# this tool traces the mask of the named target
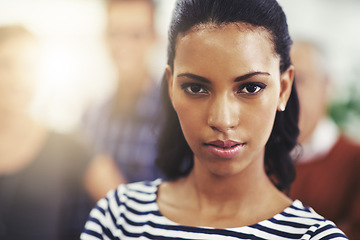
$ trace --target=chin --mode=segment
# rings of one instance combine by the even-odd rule
[[[240,162],[234,163],[234,160],[226,160],[221,163],[217,163],[212,165],[213,166],[208,166],[208,171],[215,177],[225,178],[235,176],[240,174],[246,169],[249,164],[249,163],[244,162],[238,163]]]

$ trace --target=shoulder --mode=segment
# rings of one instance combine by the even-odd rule
[[[338,140],[336,146],[338,148],[341,150],[345,150],[350,152],[349,153],[353,155],[360,156],[360,143],[353,140],[344,135],[341,135]]]
[[[341,159],[341,161],[337,161],[336,164],[338,167],[342,166],[344,168],[348,171],[348,175],[353,175],[356,179],[358,175],[357,170],[360,166],[360,143],[354,141],[343,135],[341,135],[336,145],[333,149],[329,154],[329,157],[339,160]],[[342,169],[343,168],[338,168],[338,169]]]
[[[156,214],[157,208],[156,201],[156,197],[158,186],[161,182],[159,179],[151,182],[141,182],[121,185],[116,189],[109,192],[106,197],[100,200],[90,213],[89,218],[85,226],[85,229],[80,239],[93,239],[88,236],[98,237],[94,239],[106,239],[108,238],[113,239],[114,234],[121,232],[127,232],[127,229],[118,229],[121,228],[127,228],[133,226],[137,226],[148,221],[147,218],[153,214]]]
[[[134,208],[138,207],[140,208],[147,204],[151,204],[156,201],[156,197],[158,186],[161,181],[162,180],[158,179],[160,180],[139,182],[127,184],[123,184],[119,185],[117,189],[110,191],[105,198],[99,201],[99,205],[106,207],[110,211],[115,210],[123,206],[131,206]],[[143,206],[135,206],[134,203],[139,204]]]
[[[161,181],[160,179],[153,181],[146,181],[120,185],[114,192],[108,192],[107,199],[111,200],[116,199],[120,205],[127,205],[132,203],[130,202],[135,202],[143,205],[155,203],[158,187]]]
[[[311,240],[320,239],[348,239],[340,229],[338,229],[334,223],[326,219],[317,213],[311,208],[304,206],[299,200],[295,200],[292,205],[280,214],[274,217],[273,223],[279,226],[275,228],[287,233],[291,227],[293,229],[292,232],[297,233],[301,235],[301,239],[313,239]]]

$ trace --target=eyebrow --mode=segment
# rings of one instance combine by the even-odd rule
[[[204,77],[200,76],[190,73],[180,73],[182,74],[178,74],[177,77],[186,77],[191,79],[197,81],[205,83],[210,83],[211,81]],[[263,75],[270,76],[270,73],[266,72],[261,72],[257,71],[255,72],[247,73],[247,74],[240,76],[239,76],[235,78],[234,82],[238,82],[246,80],[256,75]]]
[[[263,75],[270,76],[270,73],[266,72],[260,72],[256,71],[258,72],[252,72],[238,77],[233,81],[236,82],[243,81],[248,79],[256,75]]]

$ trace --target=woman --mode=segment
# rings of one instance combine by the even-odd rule
[[[291,64],[289,54],[291,42],[288,32],[285,15],[276,0],[179,0],[176,5],[169,33],[168,64],[165,73],[165,90],[168,101],[167,118],[160,141],[160,149],[157,163],[169,180],[119,186],[117,190],[109,193],[106,199],[101,200],[93,211],[82,235],[83,239],[203,239],[348,239],[334,224],[302,205],[300,201],[292,201],[282,191],[288,189],[296,174],[289,154],[295,146],[298,133],[297,123],[299,108],[295,89],[293,85],[294,68]]]

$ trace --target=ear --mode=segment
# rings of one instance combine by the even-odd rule
[[[173,95],[172,91],[173,85],[173,74],[170,66],[168,64],[165,70],[165,76],[168,86],[168,91],[169,97],[172,103],[173,106]]]
[[[279,111],[284,111],[286,107],[288,99],[289,99],[292,89],[292,87],[294,79],[295,69],[293,65],[291,65],[282,75],[281,73],[280,86],[280,94],[277,109]]]

